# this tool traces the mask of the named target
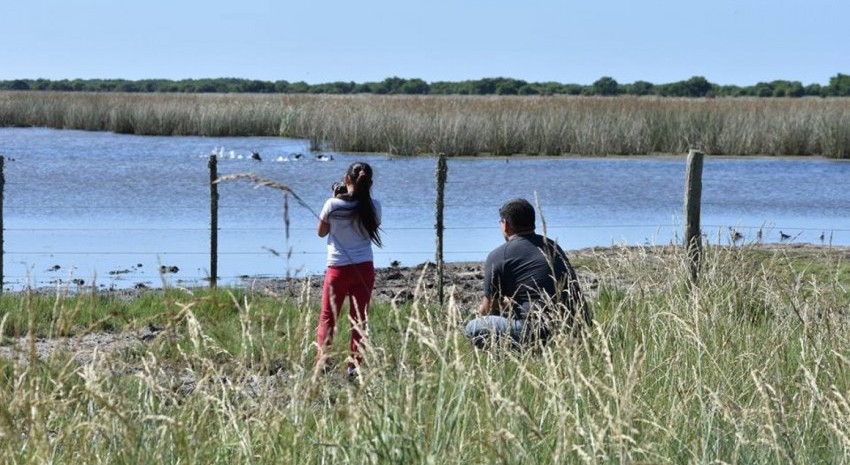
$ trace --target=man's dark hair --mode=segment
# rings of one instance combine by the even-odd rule
[[[510,227],[516,232],[535,230],[535,214],[534,207],[525,199],[519,198],[506,202],[499,210],[499,214],[501,219],[507,222]]]

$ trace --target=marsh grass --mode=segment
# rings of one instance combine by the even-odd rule
[[[4,335],[33,340],[60,325],[94,331],[126,329],[154,322],[166,328],[154,341],[95,357],[91,363],[79,365],[68,351],[22,361],[0,360],[0,451],[5,463],[640,463],[847,463],[850,451],[850,359],[847,314],[850,309],[850,280],[846,252],[829,248],[807,253],[747,246],[707,248],[698,284],[690,287],[680,251],[675,248],[636,248],[611,250],[573,260],[578,272],[598,275],[599,289],[590,300],[598,322],[582,343],[562,336],[545,349],[523,352],[509,350],[473,351],[460,331],[469,309],[458,308],[451,297],[446,308],[437,308],[420,286],[409,306],[377,305],[371,308],[365,366],[357,381],[347,381],[342,372],[320,375],[313,368],[317,302],[231,289],[154,292],[120,304],[87,296],[3,296]],[[342,323],[333,356],[344,357],[347,335]],[[108,326],[91,325],[101,314],[116,320]],[[12,321],[31,321],[11,330]]]
[[[820,155],[837,158],[850,158],[850,100],[845,98],[815,99],[766,99],[762,98],[686,99],[650,97],[523,97],[323,95],[61,93],[63,92],[0,92],[0,126],[45,127],[106,131],[145,135],[278,136],[308,139],[312,149],[411,155],[443,152],[448,155],[565,155],[628,155],[662,153],[682,153],[692,148],[719,155]]]

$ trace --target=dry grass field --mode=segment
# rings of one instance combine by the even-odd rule
[[[707,248],[698,285],[690,287],[680,249],[636,247],[569,252],[588,293],[598,323],[582,341],[559,336],[544,349],[525,352],[510,350],[474,351],[459,329],[469,316],[461,283],[477,281],[475,263],[452,270],[450,299],[443,307],[435,303],[429,268],[387,270],[375,294],[385,286],[408,287],[409,293],[382,296],[370,312],[369,347],[361,376],[350,382],[341,372],[322,375],[313,369],[315,328],[318,306],[309,280],[239,289],[170,289],[144,292],[131,298],[93,293],[17,294],[0,297],[0,455],[5,463],[742,463],[846,463],[850,454],[850,342],[847,317],[850,310],[850,251],[827,247],[767,247],[749,246]],[[334,350],[340,359],[347,339],[344,322]]]
[[[448,155],[635,155],[659,153],[683,153],[692,147],[716,155],[819,155],[836,158],[850,158],[850,98],[732,98],[698,99],[642,97],[391,96],[366,95],[172,94],[25,92],[0,92],[0,126],[33,126],[89,130],[148,135],[275,136],[309,139],[314,149],[327,149],[346,152],[373,152],[408,155],[444,152]]]

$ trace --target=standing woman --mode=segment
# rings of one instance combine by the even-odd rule
[[[367,314],[375,279],[372,245],[382,246],[379,230],[381,219],[381,204],[371,197],[370,191],[373,179],[373,170],[367,163],[355,162],[348,169],[343,179],[344,186],[335,183],[333,196],[326,201],[319,216],[318,237],[327,237],[328,264],[323,287],[322,304],[317,333],[318,356],[317,363],[325,370],[330,365],[326,352],[332,343],[336,325],[345,297],[349,298],[349,320],[351,324],[350,357],[348,364],[348,376],[356,376],[358,367],[363,363],[360,345],[366,330]]]

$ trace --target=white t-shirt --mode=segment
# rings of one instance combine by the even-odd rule
[[[357,201],[348,201],[332,197],[326,201],[319,216],[320,220],[330,224],[330,231],[327,237],[328,265],[347,265],[373,261],[373,256],[370,237],[368,233],[359,222],[357,211]],[[377,223],[381,224],[381,206],[379,201],[372,199],[372,204],[375,211]]]

